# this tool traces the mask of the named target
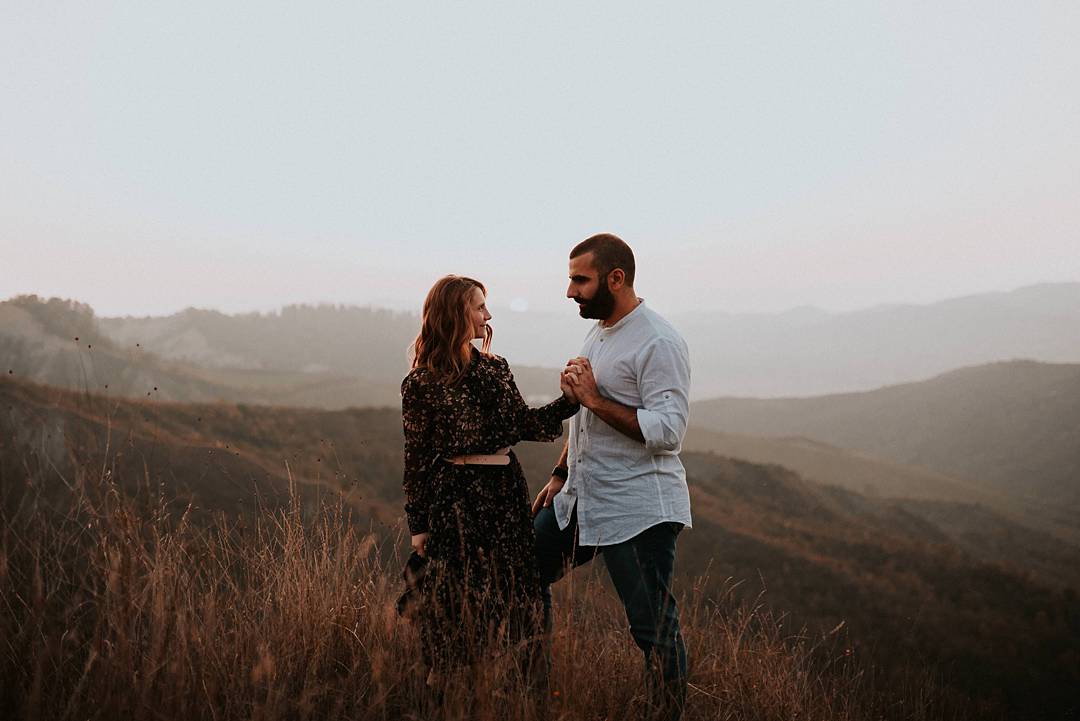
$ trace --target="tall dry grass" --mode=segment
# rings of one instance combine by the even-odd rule
[[[22,476],[0,478],[3,506],[0,524],[0,717],[14,719],[411,719],[530,719],[539,714],[505,658],[462,673],[439,703],[426,694],[415,629],[394,614],[404,539],[374,535],[352,523],[342,504],[302,510],[295,494],[292,506],[196,525],[193,515],[154,493],[149,477],[137,498],[120,493],[108,467],[82,468],[66,479],[57,470],[34,472],[28,463]],[[727,597],[706,599],[703,582],[682,590],[681,611],[693,669],[686,718],[748,720],[903,718],[917,720],[942,717],[932,683],[917,683],[908,689],[878,688],[867,670],[845,654],[841,634],[815,638],[785,629],[783,621],[756,607],[737,606]],[[632,644],[621,607],[595,571],[579,571],[557,586],[550,697],[539,701],[550,719],[635,719],[642,708],[640,651]]]

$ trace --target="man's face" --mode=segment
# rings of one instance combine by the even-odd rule
[[[607,274],[601,274],[593,264],[594,253],[589,252],[569,260],[569,285],[565,295],[579,304],[579,313],[584,318],[605,320],[614,312],[615,299],[607,283]]]

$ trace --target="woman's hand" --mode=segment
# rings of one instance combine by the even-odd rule
[[[411,536],[411,547],[420,557],[426,557],[426,543],[430,535],[427,531],[423,533],[417,534]]]
[[[577,395],[571,382],[570,376],[571,370],[568,368],[563,370],[560,376],[560,387],[565,398],[573,403],[579,403]]]

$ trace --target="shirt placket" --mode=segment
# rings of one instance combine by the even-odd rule
[[[578,477],[582,480],[576,489],[572,489],[576,495],[576,502],[579,531],[586,537],[590,536],[588,516],[593,500],[589,494],[591,486],[588,482],[588,474],[593,447],[591,431],[594,426],[595,416],[589,409],[583,407],[578,432]],[[611,333],[601,328],[584,355],[588,358],[595,371],[597,363],[601,362],[611,341]]]

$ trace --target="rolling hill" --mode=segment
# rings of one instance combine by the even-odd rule
[[[399,382],[409,370],[405,349],[415,330],[413,317],[376,310],[290,307],[278,315],[227,316],[216,312],[190,310],[167,318],[125,319],[122,323],[97,317],[89,306],[68,300],[22,296],[0,303],[0,366],[12,375],[60,387],[126,397],[151,397],[163,400],[189,402],[218,401],[335,409],[364,406],[399,406]],[[549,399],[558,394],[558,373],[554,370],[515,365],[515,374],[523,393],[534,400]]]
[[[805,437],[777,437],[744,435],[705,430],[697,426],[690,426],[684,444],[685,451],[711,452],[760,464],[776,464],[795,471],[808,480],[828,485],[835,485],[870,497],[931,502],[923,507],[944,521],[945,509],[980,506],[992,511],[991,517],[1005,517],[1012,523],[1040,534],[1048,534],[1075,546],[1080,546],[1080,518],[1075,514],[1054,504],[1018,497],[977,482],[954,477],[922,468],[874,457],[862,452],[847,450]],[[958,525],[967,526],[967,521],[957,518]]]
[[[695,527],[681,536],[679,561],[684,582],[722,587],[725,578],[737,579],[742,599],[754,601],[764,586],[762,602],[789,615],[795,630],[805,623],[815,633],[845,623],[854,650],[885,667],[914,663],[939,665],[953,684],[971,694],[998,695],[1003,704],[1022,704],[1034,694],[1064,705],[1063,690],[1079,680],[1073,659],[1080,658],[1080,607],[1075,590],[1080,557],[1076,548],[1022,528],[982,507],[955,503],[873,498],[836,487],[812,483],[779,466],[755,464],[706,453],[686,453],[685,459],[693,498]],[[20,493],[40,492],[62,504],[74,481],[115,484],[122,493],[150,489],[165,498],[179,497],[171,506],[178,514],[193,502],[192,518],[225,513],[240,519],[256,505],[284,504],[291,482],[309,508],[321,498],[340,498],[354,510],[354,519],[391,535],[401,533],[401,415],[394,409],[305,410],[230,404],[179,404],[151,400],[129,401],[51,388],[7,378],[0,380],[0,483],[7,504]],[[521,444],[516,450],[535,489],[544,479],[558,448],[552,444]],[[27,467],[42,469],[48,488],[26,488]],[[993,544],[983,536],[993,527]]]
[[[985,484],[986,491],[1001,492],[1041,505],[1053,505],[1074,518],[1080,510],[1080,365],[1012,361],[961,369],[924,381],[882,388],[874,391],[807,398],[754,399],[722,398],[692,404],[692,423],[712,431],[757,436],[801,436],[887,460]]]

